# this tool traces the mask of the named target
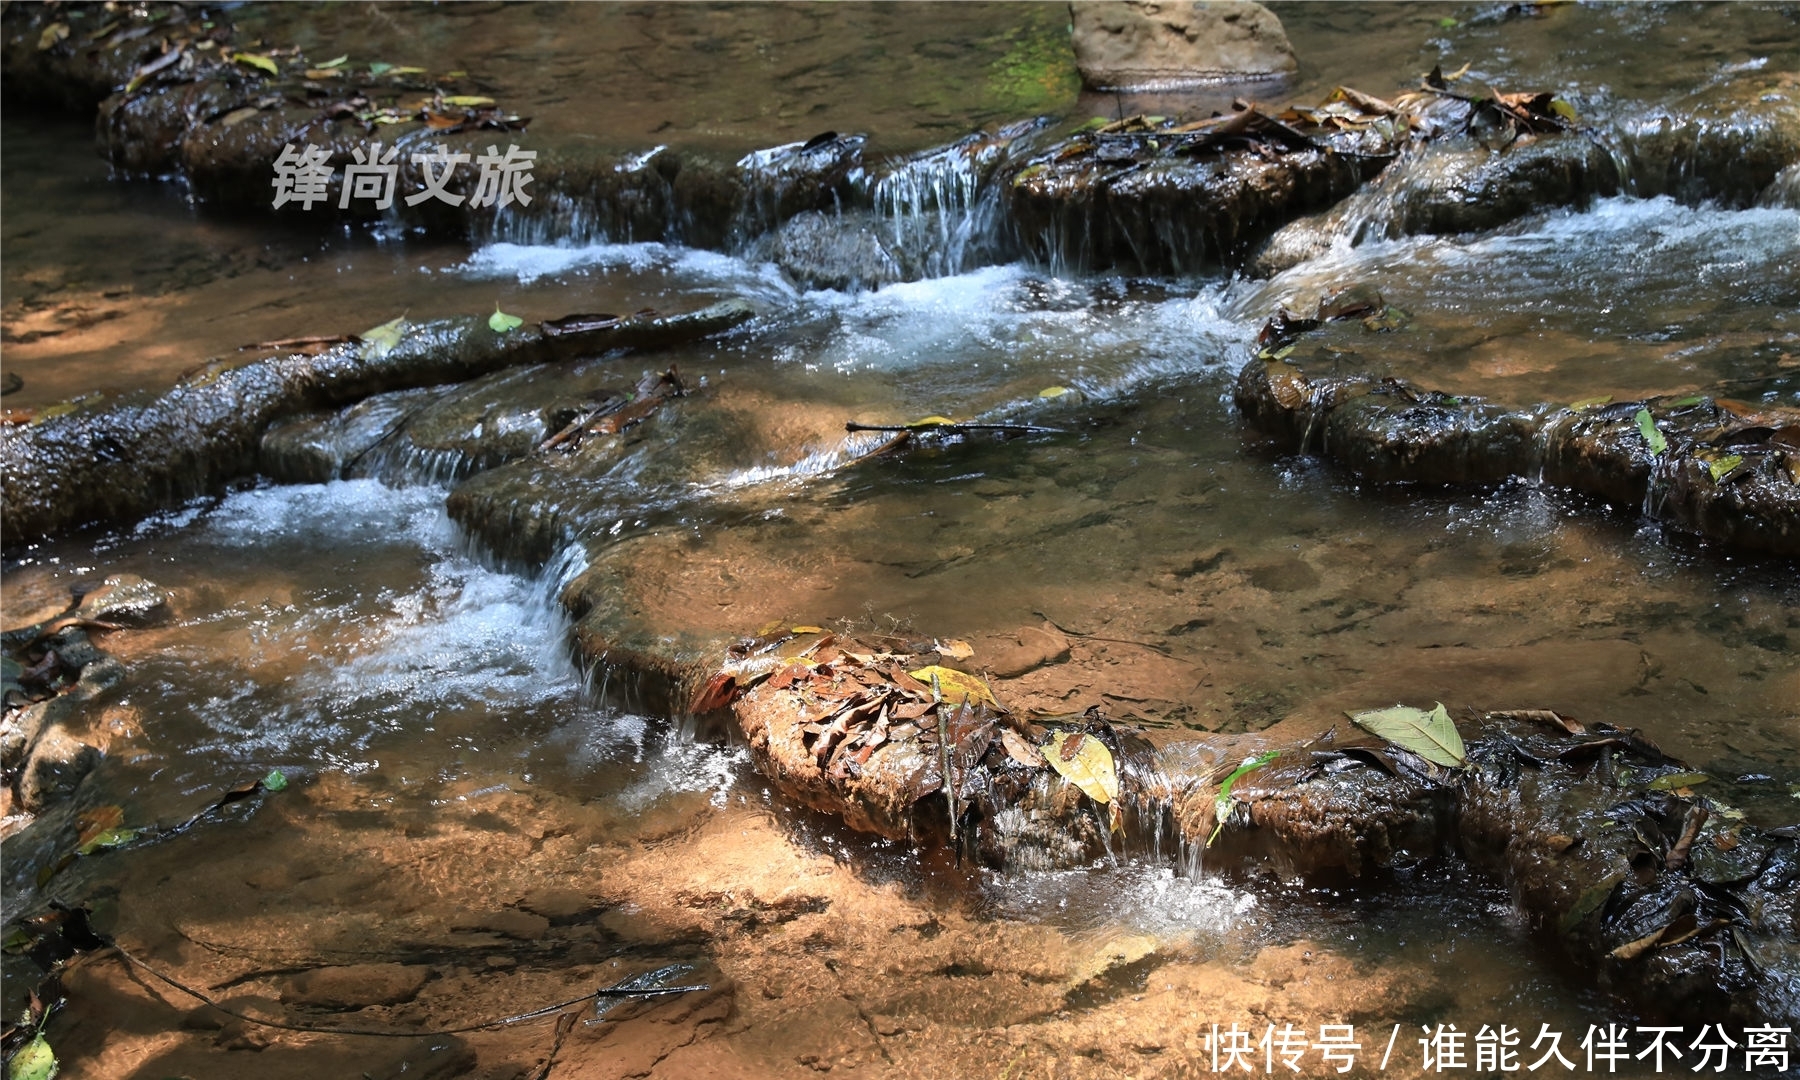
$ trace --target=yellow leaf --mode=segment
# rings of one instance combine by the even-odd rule
[[[474,95],[454,95],[443,98],[445,104],[456,107],[470,108],[495,105],[497,101],[490,97]]]
[[[399,66],[391,69],[388,74],[397,75],[422,74],[427,74],[427,69],[422,67],[414,66]]]
[[[244,52],[239,52],[232,55],[232,61],[263,70],[272,75],[279,75],[279,68],[275,61],[268,56]]]
[[[909,428],[924,428],[949,425],[954,425],[955,421],[947,417],[939,415],[932,415],[910,423],[905,426]]]
[[[1055,399],[1070,393],[1071,392],[1068,388],[1061,386],[1051,386],[1041,390],[1038,396],[1042,399]]]
[[[1079,732],[1057,731],[1044,749],[1044,755],[1052,767],[1096,802],[1105,805],[1117,799],[1119,791],[1116,769],[1112,755],[1098,739]]]
[[[55,22],[44,28],[38,40],[37,47],[38,51],[46,51],[59,42],[67,39],[71,31],[67,24],[60,22]]]
[[[363,343],[361,354],[364,359],[377,359],[386,355],[399,343],[405,331],[407,324],[404,315],[358,335]]]
[[[815,626],[794,626],[789,628],[790,632],[794,634],[822,634],[826,631],[821,627]]]
[[[966,698],[973,702],[983,701],[998,708],[998,703],[984,682],[978,677],[959,671],[937,665],[931,665],[908,673],[929,687],[935,675],[944,700],[952,704],[959,704]]]

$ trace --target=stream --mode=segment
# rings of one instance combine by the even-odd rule
[[[1708,392],[1771,405],[1800,405],[1800,211],[1619,195],[1531,213],[1490,232],[1345,244],[1263,281],[1223,271],[1132,277],[966,251],[923,279],[850,292],[800,286],[758,252],[501,225],[468,244],[378,226],[313,229],[207,210],[171,182],[113,177],[84,126],[11,108],[3,116],[5,370],[25,379],[6,406],[42,406],[94,390],[160,389],[203,360],[253,342],[500,309],[533,323],[575,312],[687,311],[741,297],[757,314],[729,334],[652,353],[608,355],[489,384],[491,418],[549,384],[620,387],[674,365],[693,394],[625,442],[614,466],[558,499],[555,543],[497,544],[456,524],[444,506],[473,463],[404,446],[324,484],[264,476],[133,524],[5,547],[5,626],[44,619],[110,575],[137,574],[168,592],[166,619],[95,636],[126,673],[79,721],[103,757],[67,803],[5,823],[6,916],[77,902],[141,960],[252,1014],[358,1027],[452,1029],[525,1012],[670,964],[707,992],[621,1006],[602,1025],[548,1021],[407,1040],[282,1031],[245,1024],[116,962],[85,960],[63,977],[69,1003],[47,1030],[67,1076],[1038,1076],[1184,1076],[1214,1071],[1214,1030],[1353,1025],[1363,1051],[1353,1075],[1423,1075],[1420,1026],[1510,1027],[1557,1032],[1577,1074],[1591,1027],[1655,1022],[1543,949],[1504,886],[1444,856],[1353,876],[1219,867],[1176,837],[1130,835],[1093,866],[997,870],[852,830],[779,794],[723,725],[669,716],[573,643],[564,589],[597,566],[616,576],[622,606],[672,638],[804,623],[974,642],[1049,626],[1073,642],[1068,657],[994,683],[1011,708],[1049,716],[1089,708],[1151,732],[1233,736],[1235,747],[1347,725],[1344,712],[1393,705],[1546,710],[1641,731],[1764,829],[1800,821],[1800,580],[1790,559],[1729,551],[1525,477],[1484,490],[1365,484],[1314,457],[1274,452],[1241,424],[1231,386],[1269,315],[1369,282],[1411,319],[1397,334],[1332,323],[1315,341],[1344,367],[1515,404]],[[984,123],[1100,109],[1047,54],[1065,28],[1061,5],[789,6],[246,6],[237,22],[314,51],[446,57],[530,102],[549,136],[742,153],[826,130],[865,131],[884,155],[938,146]],[[1558,6],[1539,17],[1508,17],[1493,5],[1277,5],[1303,65],[1296,101],[1345,83],[1382,93],[1469,61],[1497,86],[1564,88],[1585,117],[1615,117],[1745,72],[1794,70],[1800,37],[1791,7]],[[869,461],[845,421],[892,425],[935,415],[1055,426],[1025,439],[964,437]],[[152,836],[57,867],[85,810],[111,805]],[[981,207],[950,223],[902,200],[883,207],[882,228],[982,230]],[[374,1005],[351,1012],[305,972],[338,965]],[[33,970],[7,956],[5,1010],[19,1012]],[[218,806],[222,794],[274,771],[288,784]],[[1312,1053],[1300,1075],[1337,1075]]]

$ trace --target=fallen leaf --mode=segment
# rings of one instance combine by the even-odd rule
[[[806,634],[824,634],[825,630],[821,627],[815,626],[794,626],[789,628],[790,632],[797,635]]]
[[[475,95],[454,95],[443,98],[444,103],[455,107],[466,108],[472,108],[496,105],[496,100],[490,97]]]
[[[1612,395],[1606,394],[1577,400],[1569,405],[1570,410],[1579,412],[1609,404],[1613,400]]]
[[[84,811],[77,819],[80,829],[78,836],[78,845],[85,845],[96,836],[118,827],[123,824],[124,814],[122,807],[115,805],[104,805]]]
[[[1578,114],[1572,105],[1566,100],[1559,98],[1553,98],[1548,105],[1551,112],[1571,123],[1579,122]]]
[[[46,51],[58,43],[67,39],[70,33],[70,28],[66,23],[56,22],[45,27],[41,33],[37,43],[37,51]]]
[[[221,126],[229,128],[247,119],[259,115],[260,110],[254,106],[244,106],[225,114],[220,121]]]
[[[1105,805],[1116,799],[1119,791],[1115,765],[1110,751],[1097,739],[1079,732],[1056,731],[1045,748],[1047,761],[1060,775],[1075,785],[1096,802]]]
[[[1653,456],[1657,456],[1666,452],[1668,446],[1666,438],[1655,425],[1654,419],[1647,408],[1639,408],[1634,417],[1634,421],[1639,431],[1646,441]]]
[[[390,69],[389,73],[395,75],[424,74],[428,73],[426,68],[415,66],[398,66]]]
[[[1230,793],[1236,781],[1248,773],[1264,766],[1280,756],[1280,751],[1273,751],[1248,759],[1224,779],[1215,802],[1215,828],[1204,845],[1209,848],[1220,833],[1232,807]]]
[[[344,78],[344,72],[334,69],[306,69],[303,73],[305,78],[315,80]]]
[[[393,69],[394,65],[383,62],[374,62],[369,65],[369,72],[371,76],[379,76]]]
[[[974,649],[965,641],[958,639],[947,639],[934,643],[938,652],[942,655],[957,660],[967,659],[974,654]]]
[[[1438,703],[1432,712],[1405,706],[1347,714],[1355,723],[1390,743],[1415,753],[1433,763],[1447,767],[1460,767],[1467,764],[1466,751],[1462,740],[1442,703]]]
[[[279,792],[285,790],[289,783],[287,777],[279,770],[271,770],[261,783],[264,790],[268,792]]]
[[[941,426],[953,426],[956,422],[947,417],[939,415],[932,415],[906,424],[905,427],[912,429],[929,428]]]
[[[234,62],[262,70],[272,75],[279,75],[280,71],[279,67],[273,59],[266,55],[243,52],[233,53],[230,59]]]
[[[122,846],[137,838],[138,833],[136,829],[126,828],[111,828],[97,834],[76,848],[79,855],[89,855],[103,849]]]
[[[1680,788],[1685,788],[1709,781],[1711,777],[1707,774],[1695,772],[1680,772],[1657,777],[1648,784],[1649,790],[1664,791],[1673,791]]]
[[[520,317],[504,313],[496,304],[495,312],[488,318],[488,325],[495,333],[506,333],[521,326],[524,320]]]
[[[346,53],[330,60],[317,65],[318,69],[334,69],[339,67],[345,63],[349,58]]]
[[[1039,768],[1048,764],[1044,754],[1033,744],[1010,729],[1001,729],[1001,739],[1003,747],[1013,760],[1029,768]]]
[[[1041,391],[1038,396],[1042,399],[1055,399],[1070,393],[1071,392],[1068,388],[1060,386],[1050,386]]]
[[[6,1066],[6,1080],[52,1080],[58,1074],[59,1066],[51,1047],[40,1031],[33,1039],[15,1054]]]
[[[975,701],[983,701],[998,708],[998,703],[983,680],[967,673],[936,665],[931,665],[908,673],[915,679],[930,687],[935,680],[945,702],[960,702],[966,698]]]
[[[407,325],[404,315],[359,334],[363,342],[361,354],[364,359],[378,359],[387,355],[400,342]]]
[[[1712,479],[1716,483],[1721,482],[1730,474],[1741,465],[1744,459],[1741,454],[1734,454],[1727,455],[1716,460],[1707,462],[1707,467]]]

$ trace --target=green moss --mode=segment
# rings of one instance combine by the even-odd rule
[[[994,44],[1006,50],[989,65],[985,86],[986,96],[994,107],[1006,112],[1023,113],[1064,110],[1073,105],[1081,85],[1074,61],[1066,15],[1060,5],[1019,5],[1020,24],[994,40]]]

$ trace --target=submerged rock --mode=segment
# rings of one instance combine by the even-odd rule
[[[1299,65],[1279,19],[1261,4],[1231,0],[1172,2],[1165,0],[1075,0],[1070,6],[1073,45],[1077,66],[1087,86],[1097,90],[1169,90],[1226,82],[1282,79],[1294,75]]]
[[[20,772],[18,787],[20,804],[28,813],[39,813],[52,804],[70,796],[99,762],[102,755],[97,749],[74,737],[58,726],[51,726],[39,736]]]
[[[1622,507],[1640,507],[1649,518],[1737,547],[1780,555],[1800,555],[1800,410],[1777,406],[1757,407],[1695,395],[1585,406],[1510,409],[1478,399],[1419,389],[1401,380],[1356,376],[1310,378],[1292,363],[1254,358],[1240,371],[1234,398],[1247,420],[1291,450],[1319,453],[1371,481],[1441,484],[1492,484],[1518,476],[1592,495]]]

